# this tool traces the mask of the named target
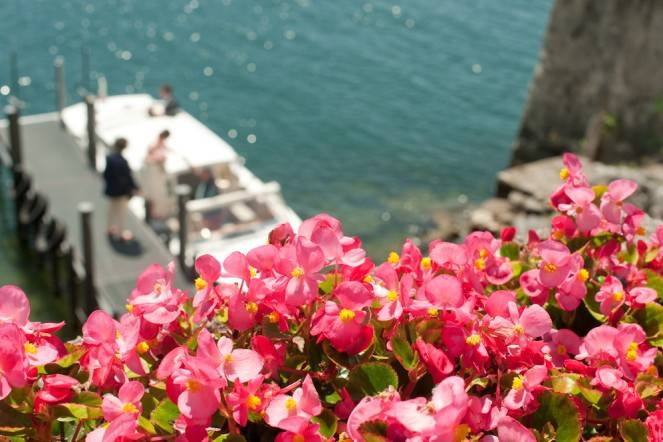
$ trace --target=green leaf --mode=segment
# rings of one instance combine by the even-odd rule
[[[597,321],[601,322],[605,322],[606,318],[600,311],[600,305],[595,299],[593,294],[588,293],[585,297],[583,301],[586,307],[589,312]]]
[[[519,257],[520,249],[519,245],[514,242],[508,242],[504,243],[500,249],[500,254],[502,257],[506,257],[513,261],[517,261]]]
[[[532,417],[534,428],[542,429],[549,421],[555,427],[557,442],[575,442],[580,440],[582,430],[577,410],[574,404],[568,396],[559,393],[551,392],[545,392],[540,396],[539,401],[540,405],[538,409]]]
[[[169,399],[164,399],[154,410],[150,416],[150,420],[159,428],[168,433],[173,433],[174,431],[172,424],[178,418],[180,414],[176,404],[175,404]]]
[[[213,440],[213,442],[246,442],[246,440],[243,436],[234,434],[223,434]]]
[[[633,419],[631,420],[626,420],[622,421],[619,425],[619,432],[625,442],[647,442],[648,438],[648,434],[647,429],[643,423],[638,420]]]
[[[102,412],[100,407],[89,407],[85,405],[74,403],[63,403],[52,408],[53,414],[56,418],[73,418],[81,420],[82,419],[96,419],[102,417]]]
[[[331,273],[326,276],[326,279],[319,284],[319,288],[324,294],[328,294],[332,292],[334,285],[340,283],[342,279],[342,275],[335,275]]]
[[[557,393],[568,394],[573,394],[575,395],[580,393],[580,390],[576,382],[579,376],[576,374],[563,374],[550,377],[553,391]]]
[[[152,423],[147,419],[143,416],[139,416],[138,421],[139,426],[148,433],[153,435],[157,433],[156,429]]]
[[[474,386],[478,386],[480,390],[486,389],[485,388],[489,385],[490,381],[491,380],[487,377],[476,377],[466,386],[466,391],[470,391]]]
[[[78,362],[85,352],[85,349],[81,348],[77,348],[58,360],[48,364],[44,368],[47,373],[51,373],[56,372],[64,368],[68,368]]]
[[[405,369],[409,371],[413,369],[417,366],[418,358],[417,354],[413,350],[412,346],[407,340],[400,336],[396,335],[391,338],[391,344],[394,354],[396,358],[401,364]]]
[[[651,344],[658,347],[663,347],[663,306],[654,302],[650,302],[643,309],[639,309],[635,312],[634,316],[639,324],[640,324],[645,331]]]
[[[385,363],[372,362],[360,365],[355,367],[350,371],[348,381],[348,388],[353,398],[358,399],[367,396],[374,396],[390,387],[398,388],[398,377],[396,371],[389,365]]]
[[[90,407],[101,407],[102,403],[101,397],[96,393],[88,391],[83,391],[74,396],[72,400],[73,403],[84,405]]]
[[[663,278],[657,273],[649,269],[645,269],[644,271],[646,275],[647,281],[647,286],[653,289],[657,292],[659,300],[663,300]]]
[[[336,433],[338,420],[337,416],[331,410],[324,408],[320,414],[311,418],[312,422],[320,425],[319,433],[328,438],[332,437]]]
[[[636,377],[635,383],[635,388],[638,393],[642,399],[658,396],[661,391],[663,391],[663,379],[649,374],[641,373]]]
[[[359,432],[363,437],[366,442],[387,442],[387,424],[383,421],[376,420],[374,421],[369,421],[362,423],[359,427]]]

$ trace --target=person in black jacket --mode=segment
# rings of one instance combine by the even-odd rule
[[[122,155],[122,151],[127,147],[127,140],[123,138],[119,138],[114,142],[113,151],[106,158],[106,167],[103,174],[105,185],[104,194],[109,198],[108,219],[108,234],[113,238],[120,238],[126,240],[131,240],[133,236],[131,232],[124,229],[124,224],[129,201],[132,196],[137,193],[138,189],[131,170],[127,161]]]

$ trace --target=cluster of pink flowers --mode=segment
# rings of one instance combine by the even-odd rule
[[[633,182],[621,179],[604,186],[590,186],[576,157],[567,153],[560,176],[563,182],[550,199],[557,212],[547,238],[528,231],[524,243],[517,242],[515,228],[503,229],[499,238],[488,232],[473,232],[460,244],[432,241],[426,256],[411,239],[380,264],[365,255],[360,239],[344,235],[339,221],[324,213],[304,221],[297,232],[283,224],[270,233],[267,244],[245,253],[233,252],[221,263],[207,254],[197,258],[195,289],[187,293],[173,286],[173,267],[151,266],[140,275],[120,319],[98,310],[88,317],[79,339],[64,344],[53,334],[64,325],[29,322],[29,303],[20,288],[0,287],[0,434],[43,440],[101,441],[156,440],[204,441],[275,440],[280,442],[367,441],[576,441],[590,438],[663,441],[663,381],[658,374],[663,362],[658,350],[663,344],[663,225],[648,237],[641,225],[645,213],[624,200],[637,189]]]

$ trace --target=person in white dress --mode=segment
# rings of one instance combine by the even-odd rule
[[[154,219],[163,219],[170,213],[172,204],[170,196],[168,178],[165,168],[168,150],[166,141],[170,135],[169,130],[164,130],[159,134],[157,139],[149,148],[144,161],[142,177],[143,179],[143,190],[145,198],[149,203],[150,211],[150,217]]]

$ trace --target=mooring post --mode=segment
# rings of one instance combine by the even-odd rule
[[[152,207],[153,205],[151,200],[146,197],[145,199],[144,197],[144,212],[145,210],[144,222],[149,225],[150,225],[153,219],[152,214]]]
[[[9,126],[9,130],[10,152],[13,165],[22,165],[22,148],[19,122],[20,112],[18,106],[14,105],[7,105],[5,108],[5,113],[7,117]]]
[[[178,260],[182,271],[185,275],[190,276],[191,270],[187,262],[187,246],[188,228],[186,204],[191,194],[191,186],[184,184],[176,185],[175,192],[177,196],[178,210],[178,219],[179,229],[178,233],[179,237],[180,248],[178,256]]]
[[[59,56],[54,59],[55,81],[56,103],[56,108],[61,126],[64,127],[64,123],[62,119],[62,112],[66,104],[66,91],[64,77],[64,57]]]
[[[82,202],[78,204],[78,210],[80,215],[81,225],[82,242],[83,262],[85,274],[84,289],[84,311],[88,315],[97,308],[94,268],[94,257],[92,231],[92,221],[93,205],[89,202]]]
[[[86,95],[85,100],[87,111],[87,122],[88,144],[87,155],[90,168],[96,171],[96,124],[94,100],[94,95]]]

